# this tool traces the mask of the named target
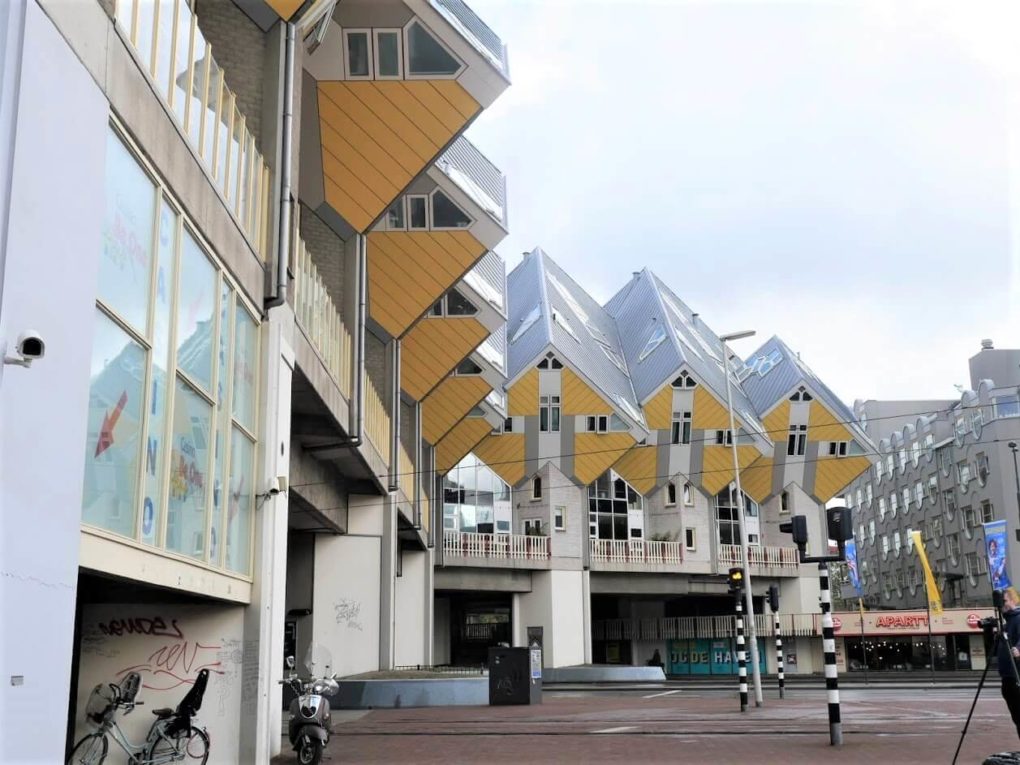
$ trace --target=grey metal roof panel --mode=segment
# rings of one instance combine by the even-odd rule
[[[487,212],[501,227],[507,229],[507,205],[506,182],[504,174],[473,145],[465,136],[459,136],[436,161],[436,167],[440,170],[481,208]]]
[[[509,66],[506,46],[495,32],[462,0],[429,0],[431,5],[484,57],[502,74],[505,79],[509,80]]]
[[[508,316],[506,327],[508,366],[507,373],[508,381],[516,378],[551,341],[548,323],[545,318],[548,309],[543,305],[542,288],[542,274],[538,258],[529,253],[507,276]],[[536,308],[540,313],[540,317],[522,332],[523,322]]]
[[[623,289],[613,299],[614,314],[621,343],[637,399],[642,403],[670,380],[685,360],[678,343],[669,337],[673,334],[663,303],[658,299],[656,285],[648,272],[644,271],[629,282],[625,294]],[[641,355],[657,327],[661,327],[666,336],[642,361]]]
[[[612,316],[616,318],[618,312],[627,299],[629,293],[638,280],[641,274],[635,273],[629,281],[614,295],[604,304],[604,309]]]
[[[852,411],[799,357],[782,339],[774,335],[745,360],[745,369],[753,368],[741,383],[758,412],[764,414],[787,396],[794,387],[803,384],[810,388],[813,392],[838,420],[847,425],[862,444],[872,445],[871,440],[860,427]]]

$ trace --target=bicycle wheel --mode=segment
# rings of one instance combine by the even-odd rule
[[[97,732],[84,737],[77,743],[67,761],[68,765],[99,765],[104,762],[108,752],[109,744],[105,735]]]
[[[145,758],[155,764],[167,762],[184,762],[190,765],[205,765],[208,759],[210,746],[208,734],[203,730],[193,726],[168,734],[164,733],[150,746]]]

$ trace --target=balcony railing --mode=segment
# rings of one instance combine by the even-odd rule
[[[294,254],[295,271],[294,286],[294,305],[296,318],[345,398],[350,399],[352,352],[352,339],[303,241],[298,237]]]
[[[656,565],[681,565],[683,557],[683,546],[681,542],[590,539],[591,561],[599,562]]]
[[[751,567],[764,571],[776,571],[782,569],[791,569],[796,570],[799,564],[798,554],[796,548],[773,546],[748,546],[748,562]],[[721,544],[718,549],[718,562],[720,567],[741,566],[741,546]]]
[[[212,46],[205,40],[187,0],[116,0],[116,21],[189,141],[210,177],[256,252],[265,259],[269,224],[269,170],[255,144],[255,139],[246,126],[246,117],[236,106],[236,97],[225,85],[223,72],[212,57]]]
[[[366,373],[364,386],[365,426],[366,434],[376,450],[389,465],[390,458],[389,438],[390,426],[390,418],[380,396],[371,380]]]
[[[447,558],[456,557],[498,560],[547,560],[551,557],[549,537],[543,536],[500,534],[490,534],[446,531],[444,535],[444,554]]]
[[[405,496],[413,502],[415,469],[413,461],[410,454],[402,442],[399,446],[397,485],[403,492]]]

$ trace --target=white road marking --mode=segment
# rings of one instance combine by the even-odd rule
[[[633,730],[637,728],[637,726],[623,726],[619,727],[616,727],[593,731],[591,733],[600,734],[619,733],[621,732]]]
[[[660,697],[675,694],[680,692],[680,689],[672,690],[653,694],[644,696],[643,698],[648,699]]]

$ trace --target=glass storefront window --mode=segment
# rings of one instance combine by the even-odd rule
[[[97,315],[92,360],[86,464],[81,522],[247,575],[250,570],[255,475],[258,325],[215,258],[204,250],[165,190],[160,188],[116,131],[111,128],[107,162],[107,212],[97,294]]]
[[[212,406],[184,381],[177,380],[172,427],[172,442],[166,544],[167,549],[197,558],[205,558],[208,513],[209,457]]]
[[[152,258],[152,246],[156,188],[154,183],[134,159],[122,141],[111,131],[107,143],[106,178],[106,207],[103,237],[103,250],[99,265],[98,297],[111,309],[140,334],[146,334],[149,292]]]
[[[135,537],[137,497],[141,443],[145,362],[145,350],[101,311],[97,311],[91,368],[87,440],[85,446],[85,467],[82,516],[84,522],[126,536]]]
[[[177,316],[177,366],[197,383],[203,386],[207,392],[212,390],[212,367],[214,348],[213,341],[215,322],[216,288],[216,276],[214,268],[190,232],[185,231],[182,244],[178,311]]]
[[[245,434],[235,427],[232,432],[231,443],[229,494],[227,498],[227,521],[225,537],[226,568],[247,575],[250,565],[250,547],[252,508],[254,499],[253,490],[253,468],[254,446]]]

